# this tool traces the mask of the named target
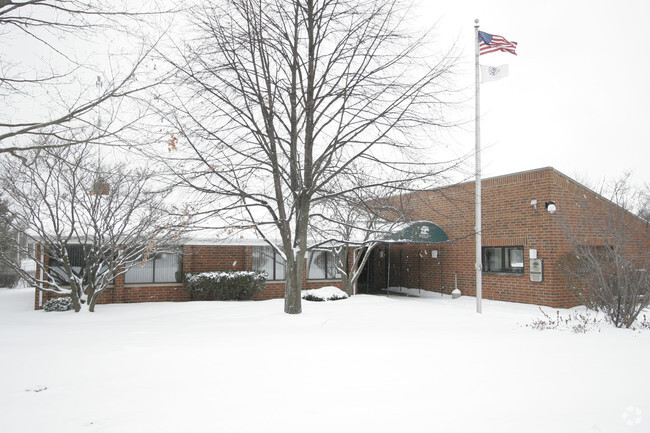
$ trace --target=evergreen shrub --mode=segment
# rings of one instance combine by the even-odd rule
[[[68,311],[73,309],[73,303],[71,297],[63,297],[59,298],[54,298],[49,300],[44,303],[43,307],[44,311],[48,312],[57,311]]]
[[[334,295],[327,297],[323,297],[312,294],[307,294],[301,297],[304,298],[302,299],[309,301],[318,302],[331,301],[347,299],[347,296]]]
[[[185,273],[185,284],[186,290],[190,293],[192,300],[251,300],[255,295],[263,289],[266,281],[266,273],[254,271],[216,271],[214,272],[192,273]]]

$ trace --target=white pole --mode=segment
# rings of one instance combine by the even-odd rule
[[[357,293],[357,279],[353,285],[352,290],[353,288],[353,295],[354,297]],[[356,260],[357,254],[357,250],[355,249],[357,248],[353,249],[353,264],[358,262]],[[355,274],[353,273],[358,272],[358,270],[353,268],[352,272],[348,271],[348,280],[349,282],[350,274],[350,273]]]
[[[38,292],[39,295],[38,306],[41,307],[43,306],[43,292],[44,282],[43,284],[44,278],[44,259],[45,257],[43,245],[41,243],[39,253],[40,262],[40,266],[37,265],[39,269],[39,274],[40,276],[38,284],[40,285]]]
[[[101,97],[102,85],[102,80],[100,75],[97,75],[96,86],[98,99],[102,98]],[[98,170],[97,176],[100,177],[101,155],[101,149],[98,137],[97,143],[98,165],[97,172]],[[101,126],[101,113],[99,105],[97,105],[97,133],[101,136],[100,132]],[[101,179],[97,179],[98,182]]]
[[[476,191],[475,196],[475,234],[476,253],[475,260],[477,313],[482,313],[482,251],[481,232],[482,228],[481,221],[481,171],[480,138],[480,93],[479,70],[479,42],[478,38],[479,20],[475,18],[475,87],[476,91],[475,110],[475,157],[476,183],[475,187]]]

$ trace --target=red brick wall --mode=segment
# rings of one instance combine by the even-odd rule
[[[577,305],[578,301],[569,290],[558,268],[560,261],[571,249],[572,238],[579,236],[591,244],[603,244],[603,223],[617,207],[588,189],[551,168],[536,170],[482,180],[482,246],[521,246],[524,250],[524,274],[506,274],[482,273],[483,297],[490,299],[563,307]],[[391,285],[451,293],[457,276],[458,288],[466,295],[475,296],[474,182],[429,191],[424,191],[400,197],[414,220],[427,220],[436,223],[448,234],[449,242],[427,245],[391,245]],[[186,245],[183,251],[183,272],[247,270],[252,268],[252,246],[230,245]],[[107,290],[100,299],[100,303],[164,301],[187,301],[189,296],[180,284],[125,286],[123,277],[118,277],[113,288]],[[648,225],[627,213],[623,219],[628,226],[629,243],[638,254],[647,255],[650,248]],[[386,288],[388,248],[384,245],[375,249],[372,256],[374,288]],[[544,282],[530,282],[529,249],[535,249],[544,266]],[[284,294],[284,281],[271,281],[255,299],[283,298]],[[303,275],[303,289],[332,285],[341,288],[341,280],[307,281]],[[548,213],[543,204],[553,200],[558,208],[555,214]],[[438,259],[431,258],[431,249],[438,250]],[[40,308],[38,292],[35,299],[36,308]],[[43,301],[53,296],[45,292]],[[530,204],[537,199],[537,210]]]
[[[191,300],[189,295],[182,284],[160,284],[130,285],[120,288],[116,284],[114,288],[106,289],[98,301],[99,304],[123,303],[156,302],[178,302]]]
[[[264,290],[255,296],[254,300],[265,300],[284,297],[285,285],[284,281],[268,282]],[[340,280],[305,280],[303,277],[303,281],[302,290],[316,289],[326,286],[334,286],[341,289],[342,285]]]
[[[252,246],[199,245],[186,245],[183,250],[183,272],[229,271],[251,270],[252,266]]]
[[[556,307],[570,307],[578,304],[577,298],[572,294],[558,268],[560,261],[571,249],[571,236],[579,235],[602,240],[602,219],[615,208],[611,203],[574,181],[551,168],[537,170],[482,180],[482,246],[522,246],[524,250],[524,274],[482,273],[483,297],[490,299],[546,305]],[[475,200],[475,183],[467,183],[436,190],[414,193],[401,198],[413,220],[427,220],[436,223],[448,234],[449,242],[427,245],[391,246],[391,286],[402,286],[450,293],[454,286],[454,276],[457,276],[458,288],[466,295],[475,296]],[[387,245],[374,251],[374,288],[386,288]],[[647,228],[630,215],[634,242],[640,251],[649,251]],[[543,259],[544,282],[530,282],[529,249],[536,249],[538,258]],[[545,210],[546,201],[554,201],[558,209],[554,215]],[[430,249],[439,250],[438,259],[431,258]],[[415,279],[413,270],[419,267],[423,274]],[[531,200],[537,200],[537,210],[531,204]],[[381,249],[385,250],[383,259],[378,257]]]
[[[203,245],[201,246],[187,246],[184,248],[183,265],[184,272],[226,271],[233,270],[248,270],[252,269],[252,246],[233,246]],[[255,296],[254,300],[262,300],[278,298],[283,298],[285,289],[285,281],[270,281],[266,283],[264,290]],[[302,284],[303,290],[318,288],[331,285],[341,288],[341,280],[306,280],[306,272],[303,272],[303,279]]]
[[[183,249],[183,272],[232,271],[248,270],[252,269],[252,246],[194,245],[186,245]],[[106,289],[99,299],[98,304],[149,302],[173,302],[190,301],[190,296],[181,283],[157,284],[124,284],[124,275],[120,275],[114,280],[114,285]],[[269,281],[263,291],[256,295],[255,300],[263,300],[284,297],[285,281]],[[325,286],[335,286],[342,289],[341,280],[306,280],[306,273],[303,273],[303,290],[318,288]],[[49,292],[43,291],[42,303],[39,297],[39,290],[36,290],[35,299],[35,309],[41,309],[43,303],[59,295]]]

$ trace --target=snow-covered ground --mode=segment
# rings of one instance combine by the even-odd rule
[[[619,330],[607,326],[585,334],[556,330],[539,331],[523,326],[542,316],[535,306],[484,301],[482,316],[475,313],[475,298],[379,296],[362,295],[331,302],[303,302],[303,314],[294,316],[283,314],[283,301],[163,303],[98,306],[96,313],[65,313],[33,311],[33,292],[29,289],[0,290],[0,433],[153,432],[374,432],[545,432],[650,432],[650,331]]]

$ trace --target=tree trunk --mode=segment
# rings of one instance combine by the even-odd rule
[[[352,279],[350,273],[354,273],[354,269],[348,269],[347,265],[349,261],[349,251],[348,247],[343,247],[339,254],[337,254],[338,265],[342,283],[343,290],[350,296],[354,295],[353,294],[353,288]]]
[[[71,291],[70,295],[72,300],[73,306],[73,308],[75,312],[79,312],[81,309],[81,302],[80,291],[78,287],[75,283],[71,282]]]
[[[302,195],[299,195],[297,201],[297,209],[295,239],[295,247],[291,251],[287,251],[287,281],[285,289],[285,313],[292,314],[299,314],[302,312],[301,301],[302,279],[305,271],[304,268],[305,255],[307,250],[307,231],[309,224],[310,200]]]
[[[284,312],[288,314],[299,314],[302,312],[301,305],[302,273],[304,259],[299,261],[299,253],[291,259],[287,261],[287,272],[285,290],[285,299]]]
[[[94,290],[92,294],[89,293],[88,300],[88,308],[89,312],[94,312],[94,308],[99,296],[98,296]]]

